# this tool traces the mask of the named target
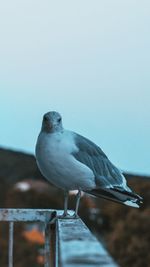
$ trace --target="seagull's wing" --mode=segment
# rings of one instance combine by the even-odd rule
[[[96,188],[86,192],[90,194],[95,196],[104,198],[127,205],[134,207],[139,207],[142,202],[142,198],[131,190],[127,185],[125,177],[122,174],[109,160],[102,150],[96,145],[92,142],[86,138],[82,136],[75,133],[74,137],[75,141],[78,151],[73,153],[74,157],[79,161],[86,165],[92,170],[95,175]]]
[[[73,153],[74,157],[79,161],[88,166],[93,172],[95,176],[96,185],[99,187],[109,188],[116,187],[114,188],[121,187],[125,187],[126,189],[126,181],[120,170],[117,169],[109,160],[102,150],[95,144],[91,141],[84,137],[78,134],[74,133],[75,143],[78,149],[78,151]]]

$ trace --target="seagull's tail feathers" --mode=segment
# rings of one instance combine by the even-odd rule
[[[103,198],[106,199],[123,204],[129,206],[136,207],[134,208],[139,208],[142,203],[142,197],[141,197],[135,193],[131,192],[133,191],[128,191],[121,188],[97,188],[90,191],[87,191],[88,194],[93,195],[97,197]]]

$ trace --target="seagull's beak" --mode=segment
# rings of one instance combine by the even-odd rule
[[[47,122],[46,124],[47,128],[49,128],[50,131],[53,127],[53,124],[51,122]]]
[[[50,121],[50,120],[44,118],[43,120],[43,124],[44,128],[48,129],[46,130],[51,130],[53,127],[53,125]]]

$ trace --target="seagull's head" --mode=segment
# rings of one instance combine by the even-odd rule
[[[63,130],[62,122],[62,118],[60,114],[58,112],[52,111],[50,112],[46,112],[48,113],[44,114],[43,118],[42,127],[42,131],[44,131],[48,133],[59,132]]]

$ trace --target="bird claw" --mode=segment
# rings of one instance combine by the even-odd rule
[[[72,215],[71,215],[68,213],[63,213],[63,214],[56,217],[59,219],[77,219],[80,217],[75,213]]]

